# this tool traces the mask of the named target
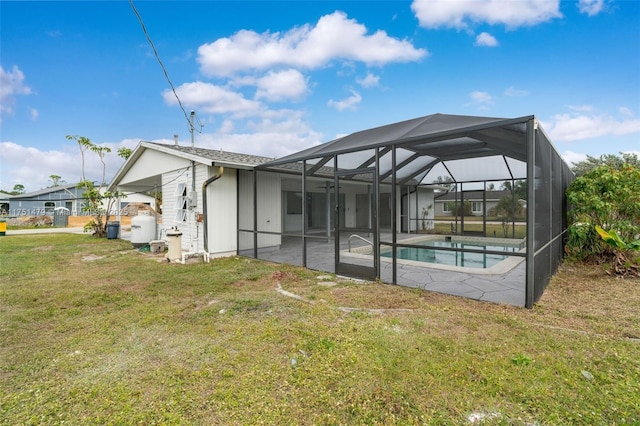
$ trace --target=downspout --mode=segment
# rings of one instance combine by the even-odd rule
[[[208,225],[207,202],[207,186],[212,183],[219,179],[223,175],[224,171],[224,167],[219,165],[217,174],[203,182],[202,188],[203,210],[203,221],[204,229],[203,233],[204,239],[204,247],[205,257],[209,258],[208,257],[209,252],[208,243]]]

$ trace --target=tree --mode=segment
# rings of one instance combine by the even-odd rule
[[[445,187],[447,192],[454,191],[456,188],[456,184],[453,179],[449,176],[439,176],[432,182],[435,184],[441,185],[441,186]],[[437,193],[440,190],[436,190]]]
[[[83,196],[85,201],[82,207],[82,211],[86,212],[93,216],[93,219],[85,225],[85,231],[93,231],[93,235],[99,237],[105,237],[108,217],[117,198],[124,195],[118,192],[111,192],[107,191],[102,194],[101,189],[105,184],[106,165],[104,159],[105,154],[111,152],[110,148],[96,145],[90,139],[83,136],[75,136],[67,135],[67,139],[72,139],[77,141],[81,152],[82,160],[82,181],[78,183],[77,187],[84,190]],[[86,179],[85,174],[85,167],[84,154],[88,149],[98,155],[103,166],[102,173],[102,180],[100,186],[96,186],[92,181]],[[103,208],[106,201],[107,207]]]
[[[13,190],[11,194],[14,195],[22,194],[25,192],[25,188],[24,185],[20,184],[15,184],[13,188]]]
[[[82,164],[81,165],[82,181],[86,181],[85,172],[85,160],[84,153],[91,148],[93,144],[90,139],[83,136],[73,135],[68,135],[65,137],[69,140],[75,140],[78,144],[80,149],[81,155]]]
[[[119,148],[117,152],[118,156],[119,156],[126,160],[131,156],[133,152],[130,148],[122,147],[120,148]]]
[[[106,182],[106,175],[105,177],[106,169],[106,165],[104,161],[104,157],[106,153],[110,153],[111,149],[107,147],[100,146],[93,144],[92,144],[90,148],[90,149],[98,155],[101,162],[103,166],[102,170],[102,174],[101,187],[102,185],[103,187]]]
[[[623,165],[627,164],[640,169],[640,159],[637,154],[631,153],[624,153],[620,152],[620,156],[612,154],[604,154],[598,157],[587,156],[588,159],[575,163],[571,169],[577,177],[582,176],[599,166],[606,165],[613,167],[615,169],[620,169]]]
[[[52,182],[52,186],[58,186],[65,183],[65,182],[60,176],[53,174],[49,176],[49,178]]]
[[[447,202],[447,207],[448,211],[452,212],[458,216],[473,216],[472,209],[472,202],[465,199],[463,203],[454,201]]]
[[[528,191],[526,178],[519,180],[515,180],[512,185],[512,181],[504,181],[502,184],[502,188],[511,192],[515,195],[516,199],[520,199],[527,200],[527,191]]]
[[[610,164],[596,167],[574,180],[567,190],[567,198],[570,205],[568,237],[565,249],[567,253],[579,259],[585,259],[592,256],[603,258],[611,255],[611,250],[603,243],[596,229],[596,225],[608,232],[615,230],[620,239],[626,242],[633,242],[640,233],[640,166],[632,164],[626,164],[619,166]]]
[[[502,197],[493,209],[493,213],[501,220],[504,235],[505,239],[508,235],[509,224],[515,221],[517,217],[521,215],[523,211],[523,205],[517,200],[514,201],[512,197],[507,195]]]

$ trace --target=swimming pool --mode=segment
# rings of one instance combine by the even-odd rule
[[[411,244],[432,246],[450,249],[465,249],[499,251],[505,252],[505,255],[463,252],[444,250],[439,250],[431,247],[427,248],[401,247],[397,249],[397,258],[401,260],[421,262],[443,265],[473,268],[487,269],[492,267],[507,259],[509,253],[513,253],[520,250],[518,245],[507,243],[485,242],[474,240],[462,240],[450,241],[429,239],[429,240],[406,242]],[[392,253],[391,248],[381,250],[381,257],[392,258]]]

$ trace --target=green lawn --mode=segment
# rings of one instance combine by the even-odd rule
[[[109,424],[296,425],[300,424],[357,425],[470,424],[475,417],[486,419],[474,424],[534,425],[593,425],[632,424],[640,419],[640,282],[607,277],[598,266],[564,265],[539,303],[531,310],[474,301],[390,285],[337,280],[335,287],[317,280],[321,273],[242,258],[217,259],[209,264],[169,265],[158,256],[132,250],[126,241],[98,239],[85,235],[0,236],[0,424]]]

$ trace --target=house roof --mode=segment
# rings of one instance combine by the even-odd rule
[[[255,166],[273,160],[273,158],[260,156],[237,153],[220,150],[215,150],[188,146],[161,144],[161,143],[141,141],[141,146],[153,149],[199,162],[207,165],[247,168],[247,166]]]
[[[388,176],[392,168],[390,149],[396,147],[396,175],[400,183],[421,182],[436,165],[445,165],[440,173],[450,175],[456,182],[526,178],[527,140],[527,123],[533,120],[536,124],[534,115],[511,119],[440,114],[433,114],[357,132],[257,166],[258,169],[274,168],[284,164],[306,161],[310,164],[323,161],[340,154],[339,170],[371,167],[374,161],[374,149],[381,148],[380,173]]]
[[[62,191],[66,192],[77,188],[77,184],[68,184],[66,185],[61,185],[45,188],[35,191],[27,193],[11,196],[11,200],[16,200],[32,198],[51,193]]]
[[[485,195],[486,200],[499,200],[504,197],[507,196],[511,197],[512,193],[508,190],[503,190],[491,191],[487,190]],[[452,201],[456,199],[456,197],[459,201],[461,197],[460,192],[451,191],[440,195],[436,195],[435,200],[436,202],[441,201]],[[473,190],[471,191],[464,191],[464,200],[483,200],[483,191],[479,190]]]
[[[108,190],[112,191],[143,154],[147,150],[153,150],[159,152],[210,166],[220,166],[241,169],[253,169],[255,165],[264,163],[274,158],[260,156],[237,153],[220,150],[216,150],[173,144],[174,145],[147,141],[141,141],[127,160],[116,173],[108,186]]]

